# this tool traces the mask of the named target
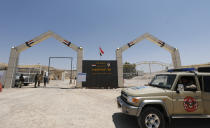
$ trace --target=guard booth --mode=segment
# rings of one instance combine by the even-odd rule
[[[86,73],[86,82],[82,82],[82,86],[88,88],[118,88],[118,80],[117,65],[117,61],[115,60],[83,60],[83,69],[82,67],[83,73]]]

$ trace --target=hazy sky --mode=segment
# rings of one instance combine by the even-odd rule
[[[143,34],[146,32],[150,33],[169,44],[179,49],[183,66],[184,65],[195,64],[210,62],[210,28],[210,0],[176,0],[172,1],[168,0],[0,0],[0,62],[8,63],[9,56],[11,47],[19,45],[49,30],[54,32],[75,44],[84,48],[84,59],[100,59],[99,54],[99,46],[101,46],[105,53],[101,58],[106,60],[115,59],[115,49],[125,44]],[[69,56],[74,57],[74,67],[76,60],[76,53],[71,49],[52,38],[50,38],[31,48],[21,53],[20,64],[48,64],[48,57],[53,56]],[[123,61],[135,62],[146,61],[161,61],[167,63],[171,63],[171,57],[169,53],[148,41],[144,41],[124,52],[123,57]],[[60,68],[69,68],[70,62],[69,60],[53,61],[53,66]]]

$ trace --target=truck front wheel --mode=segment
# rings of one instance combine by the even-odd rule
[[[140,127],[141,128],[165,128],[165,122],[164,115],[157,109],[153,107],[145,107],[147,108],[143,109],[139,117],[138,118],[138,123]]]

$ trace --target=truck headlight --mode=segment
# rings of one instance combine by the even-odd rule
[[[140,99],[140,97],[136,97],[128,96],[127,99],[128,102],[133,103],[138,103]]]

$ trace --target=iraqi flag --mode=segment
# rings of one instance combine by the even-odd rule
[[[104,53],[104,51],[100,48],[102,47],[99,47],[100,55],[101,57]]]

